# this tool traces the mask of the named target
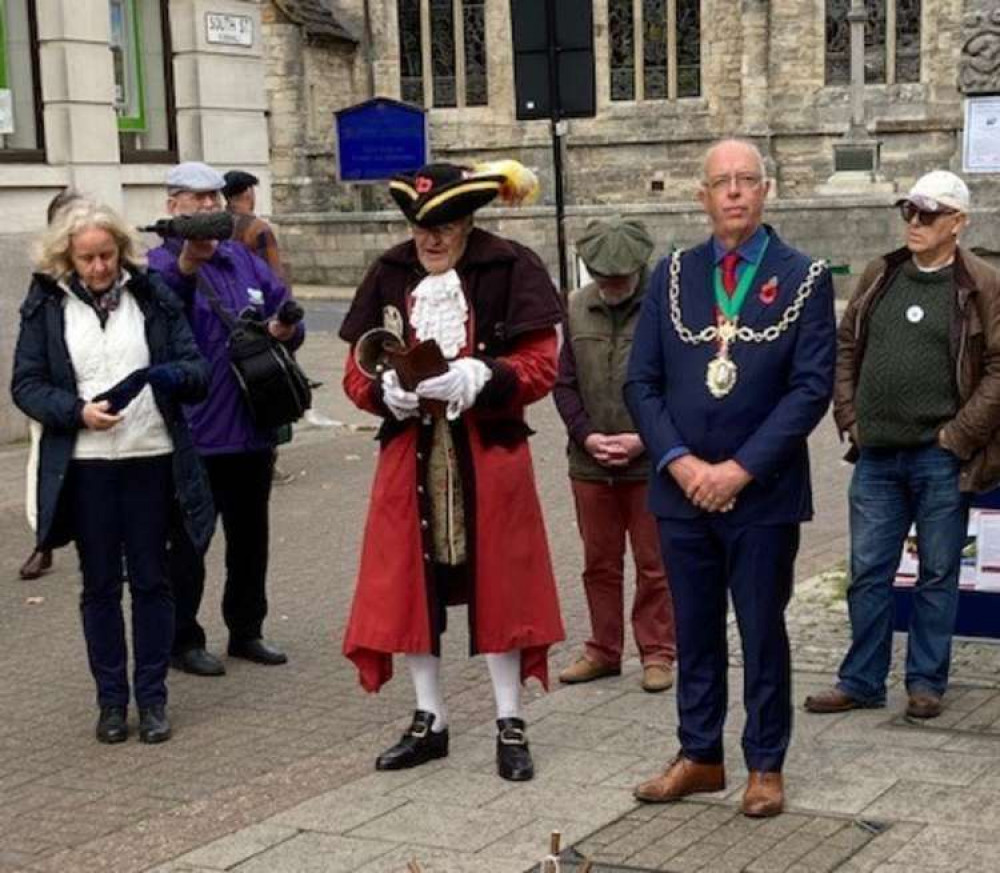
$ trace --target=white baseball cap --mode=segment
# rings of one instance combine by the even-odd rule
[[[910,190],[906,197],[898,201],[897,205],[907,201],[913,203],[919,209],[930,212],[936,212],[951,209],[968,214],[970,207],[970,194],[967,186],[961,178],[949,171],[935,170],[920,177]]]

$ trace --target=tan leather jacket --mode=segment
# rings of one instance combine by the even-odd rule
[[[951,354],[961,406],[955,417],[944,425],[939,436],[940,443],[963,461],[960,476],[960,490],[971,492],[987,491],[1000,483],[1000,274],[980,258],[960,247],[955,260],[956,298],[950,338]],[[910,254],[905,247],[872,262],[866,268],[853,293],[838,330],[838,354],[834,400],[834,416],[841,435],[849,437],[857,418],[854,400],[867,340],[868,318],[872,308]],[[857,457],[853,445],[847,459]]]

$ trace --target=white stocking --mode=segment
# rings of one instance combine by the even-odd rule
[[[435,716],[431,730],[435,733],[442,732],[447,726],[448,716],[441,691],[440,674],[440,657],[428,654],[406,654],[405,659],[410,672],[415,692],[417,708],[431,713]]]
[[[498,719],[520,717],[520,702],[521,682],[520,678],[521,654],[519,648],[502,653],[491,653],[485,655],[494,691]]]

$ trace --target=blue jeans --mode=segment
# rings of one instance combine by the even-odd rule
[[[919,568],[909,629],[905,682],[909,692],[928,691],[941,696],[946,689],[951,655],[951,642],[958,604],[958,585],[961,555],[966,540],[969,498],[960,492],[958,482],[960,462],[953,454],[935,445],[912,449],[862,449],[849,490],[851,544],[851,584],[847,594],[853,641],[840,668],[838,687],[852,697],[870,705],[884,705],[892,649],[893,615],[892,585],[904,543],[912,523],[917,527]]]

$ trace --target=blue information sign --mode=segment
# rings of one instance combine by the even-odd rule
[[[428,162],[428,140],[426,114],[422,109],[387,98],[376,98],[336,112],[335,125],[339,180],[346,182],[362,182],[386,180],[399,173],[413,172]]]

